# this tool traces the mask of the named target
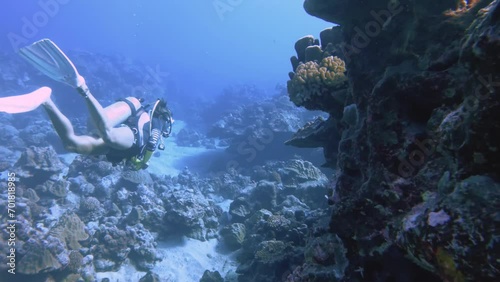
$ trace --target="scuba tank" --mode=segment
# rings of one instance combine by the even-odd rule
[[[136,170],[144,169],[148,167],[148,162],[151,157],[156,149],[163,150],[165,149],[163,138],[167,138],[170,134],[172,129],[172,120],[170,111],[167,108],[165,125],[157,124],[161,121],[155,116],[155,112],[161,100],[159,98],[155,103],[152,109],[149,113],[150,119],[150,135],[148,140],[146,144],[141,151],[139,155],[132,158],[131,161],[132,164]]]

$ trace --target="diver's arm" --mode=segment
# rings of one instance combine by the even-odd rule
[[[114,128],[114,127],[107,118],[103,107],[95,98],[88,89],[88,88],[84,81],[80,86],[76,88],[79,93],[85,98],[85,102],[89,111],[89,113],[98,131],[100,136],[102,137],[106,144],[113,148],[121,150],[127,149],[131,147],[134,141],[134,136],[133,132],[129,130],[130,132],[123,130],[123,128]]]
[[[77,88],[77,91],[84,97],[89,113],[101,135],[108,135],[110,132],[112,127],[108,121],[105,115],[104,109],[91,93],[85,83]]]

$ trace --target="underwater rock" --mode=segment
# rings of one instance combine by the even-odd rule
[[[337,236],[333,234],[328,234],[321,237],[317,237],[307,244],[304,254],[305,256],[305,262],[310,265],[314,265],[319,268],[314,274],[317,275],[321,272],[326,279],[341,279],[345,276],[345,271],[349,264],[349,262],[346,255],[347,251],[341,239]]]
[[[234,223],[230,225],[223,228],[220,232],[220,234],[222,237],[224,244],[232,251],[236,250],[241,247],[242,244],[245,239],[246,233],[246,228],[244,224],[240,223]]]
[[[305,215],[305,211],[311,210],[308,206],[295,196],[293,195],[287,195],[285,199],[277,206],[282,209],[279,211],[283,214],[287,214],[291,213],[296,217],[303,218]],[[318,206],[321,206],[320,203],[317,203]],[[296,220],[300,221],[299,219]]]
[[[277,189],[275,183],[266,180],[262,180],[257,183],[256,187],[252,191],[250,196],[250,200],[255,204],[254,208],[259,209],[264,209],[273,210],[276,205],[277,193]]]
[[[311,15],[318,17],[330,22],[338,24],[342,24],[344,23],[342,15],[346,14],[346,17],[352,13],[348,14],[347,13],[349,5],[348,1],[342,1],[312,0],[306,0],[304,3],[304,7],[305,11]]]
[[[2,171],[6,170],[13,165],[11,164],[14,163],[18,157],[17,158],[16,153],[5,147],[1,146],[0,147],[0,171]]]
[[[308,35],[298,40],[295,44],[295,49],[298,56],[298,60],[301,61],[306,61],[306,49],[311,46],[318,45],[319,45],[319,41],[312,36]]]
[[[73,213],[68,212],[61,216],[55,226],[50,230],[49,234],[59,239],[66,245],[69,250],[79,250],[81,247],[79,241],[83,241],[88,239],[89,237],[85,229],[85,225],[77,215]]]
[[[30,188],[29,188],[23,193],[23,197],[27,198],[29,200],[34,203],[38,202],[40,199],[40,198],[34,189]]]
[[[26,145],[31,146],[43,147],[48,146],[52,144],[60,144],[58,137],[54,131],[52,126],[49,121],[35,121],[21,130],[20,129],[19,136],[24,141]],[[59,143],[54,143],[53,141],[57,142]]]
[[[314,120],[308,122],[289,139],[284,144],[301,148],[312,148],[323,147],[323,151],[325,162],[322,166],[325,167],[336,167],[338,146],[341,138],[339,128],[336,121],[331,116],[326,120],[321,117],[318,117]]]
[[[65,166],[59,159],[56,153],[52,147],[37,147],[31,146],[26,148],[19,159],[16,163],[15,166],[19,168],[17,173],[15,174],[24,177],[34,177],[39,178],[48,177],[61,171],[62,171]]]
[[[282,149],[282,145],[289,137],[289,135],[297,130],[308,120],[315,115],[302,109],[296,108],[289,100],[283,88],[281,94],[265,99],[260,99],[245,105],[241,105],[228,113],[213,124],[207,134],[210,137],[223,139],[230,144],[226,150],[233,158],[233,162],[238,164],[237,169],[247,168],[265,161],[270,158],[275,159],[287,159],[290,154],[289,150],[285,153]],[[291,154],[295,153],[292,149]]]
[[[119,182],[120,176],[120,174],[116,173],[118,174],[112,174],[101,178],[100,181],[97,181],[93,179],[92,178],[92,182],[95,187],[94,195],[99,197],[103,197],[107,199],[110,198],[116,186]],[[132,185],[132,189],[134,189],[134,185]]]
[[[141,170],[137,171],[133,170],[124,170],[121,174],[121,178],[124,183],[125,187],[130,189],[135,190],[137,185],[141,184],[146,185],[151,185],[153,181],[149,173],[145,170]]]
[[[242,222],[251,215],[251,206],[247,200],[243,197],[238,197],[230,204],[229,213],[231,216],[233,221],[236,222]]]
[[[437,274],[444,281],[494,281],[500,268],[497,262],[488,260],[494,252],[485,237],[480,240],[469,233],[471,228],[496,230],[499,222],[487,214],[500,196],[487,189],[498,185],[500,166],[499,134],[500,104],[498,100],[498,52],[499,40],[498,1],[442,1],[438,3],[402,1],[370,1],[361,6],[352,1],[336,0],[306,0],[303,5],[307,13],[340,25],[321,34],[323,57],[336,56],[345,62],[347,83],[344,97],[333,97],[333,89],[326,91],[329,101],[323,100],[326,96],[308,96],[307,104],[322,106],[330,115],[329,127],[320,120],[293,138],[289,143],[300,146],[315,145],[323,146],[327,166],[339,169],[330,187],[334,192],[329,230],[338,236],[347,250],[346,258],[350,262],[344,273],[346,280],[371,279],[382,276],[400,279],[385,266],[405,261],[404,256],[412,258],[420,267],[408,281],[424,281],[423,276],[438,282]],[[321,277],[321,270],[303,264],[291,281],[303,281],[311,277]],[[307,63],[304,58],[292,66],[294,73]],[[367,254],[379,261],[380,272],[374,273],[373,262]],[[459,238],[471,237],[474,242],[466,247]],[[472,196],[465,200],[459,191],[467,191]],[[390,254],[395,249],[404,254],[394,256]],[[306,83],[305,90],[318,91]],[[485,206],[473,212],[472,206]],[[486,194],[490,199],[489,203],[483,202]],[[475,187],[474,193],[464,187]],[[452,244],[447,238],[458,238]],[[305,91],[291,91],[293,95]],[[471,253],[467,259],[462,253]],[[298,79],[295,73],[290,80]],[[455,226],[462,221],[464,226]]]
[[[477,60],[476,64],[480,65],[483,70],[486,69],[495,72],[496,65],[500,58],[497,51],[500,46],[500,32],[498,25],[499,1],[485,1],[477,6],[481,6],[488,4],[483,10],[479,10],[477,14],[477,18],[471,25],[467,39],[462,46],[461,56],[470,58],[470,56]]]
[[[465,281],[477,276],[495,277],[498,272],[494,267],[495,263],[494,258],[500,256],[499,252],[491,245],[470,244],[471,241],[476,242],[481,241],[493,243],[495,235],[487,231],[494,229],[500,201],[500,184],[494,182],[489,176],[472,176],[456,184],[452,192],[440,198],[435,195],[429,195],[423,204],[414,208],[405,217],[399,230],[398,243],[405,246],[413,261],[420,265],[440,274],[440,276],[450,280],[460,280]],[[477,262],[483,266],[480,271],[476,268],[472,268],[466,263],[471,255],[476,255],[482,260]],[[483,219],[481,225],[477,226],[477,219]],[[489,256],[479,255],[486,250]],[[492,221],[484,220],[491,217]]]
[[[284,167],[282,169],[278,169],[278,173],[280,173],[281,180],[284,185],[291,184],[298,184],[298,185],[309,182],[318,182],[320,183],[328,181],[326,177],[319,169],[314,166],[311,162],[299,159],[292,159],[284,163]]]
[[[171,233],[181,233],[191,238],[203,241],[215,237],[218,224],[218,218],[221,213],[220,208],[211,201],[204,197],[200,192],[185,187],[179,189],[171,190],[162,194],[161,198],[164,203],[164,207],[167,212],[163,220],[164,228],[164,232]]]
[[[141,205],[133,207],[129,214],[126,216],[125,221],[128,225],[134,225],[138,223],[143,220],[144,216],[144,211],[142,207]]]
[[[130,236],[135,242],[131,246],[130,257],[133,258],[135,264],[138,269],[143,271],[147,271],[151,270],[154,266],[155,262],[161,260],[157,252],[155,238],[152,233],[141,224],[137,224],[134,226],[127,226],[126,229]]]
[[[217,271],[213,271],[205,270],[202,277],[199,282],[223,282],[225,281],[222,277],[220,273]]]
[[[187,128],[182,128],[176,135],[175,141],[177,145],[185,147],[198,147],[215,148],[215,144],[214,140],[207,139],[206,136],[199,132],[195,130]]]
[[[67,178],[70,183],[69,189],[74,192],[78,194],[80,194],[84,196],[88,196],[93,194],[95,190],[95,186],[92,184],[87,182],[84,176],[80,175],[81,176]]]
[[[297,147],[304,148],[310,148],[323,147],[328,140],[331,133],[331,128],[325,127],[325,121],[322,117],[318,117],[314,120],[308,122],[295,133],[292,138],[286,141],[285,144]]]
[[[328,44],[334,45],[338,44],[342,42],[342,31],[340,26],[333,26],[335,27],[328,28],[321,31],[320,34],[321,47],[322,49],[326,49],[328,48]]]
[[[250,177],[240,174],[235,171],[228,170],[228,172],[224,172],[219,174],[212,178],[210,182],[214,188],[214,193],[223,197],[227,199],[232,199],[236,197],[245,190],[254,185]]]
[[[72,272],[76,274],[81,267],[83,263],[83,257],[80,253],[79,251],[71,250],[69,254],[69,264],[67,265],[67,269]]]
[[[133,226],[128,226],[124,229],[120,229],[116,224],[106,223],[99,225],[95,231],[91,245],[91,250],[94,257],[94,264],[97,271],[115,271],[129,258],[142,270],[149,270],[157,259],[156,254],[154,239],[150,232],[140,224]]]
[[[39,192],[42,193],[47,194],[53,197],[60,198],[64,198],[67,196],[68,190],[69,182],[64,180],[59,180],[55,181],[50,179],[41,184],[42,185],[37,185],[34,189]]]
[[[290,245],[282,241],[274,240],[270,240],[268,241],[264,241],[260,243],[257,247],[257,251],[255,254],[256,261],[266,264],[273,264],[288,260],[288,253],[292,247]]]
[[[111,208],[116,209],[115,213],[121,214],[122,212],[127,213],[124,223],[129,225],[133,225],[139,222],[143,224],[149,230],[153,232],[161,232],[165,227],[163,222],[166,212],[163,201],[162,200],[151,186],[141,185],[138,186],[137,191],[132,192],[122,189],[117,192],[119,196],[120,202],[111,201],[107,202],[108,207],[111,203]],[[116,206],[117,203],[120,206],[113,208],[112,205]]]
[[[101,183],[103,177],[106,177],[115,179],[116,175],[120,175],[123,169],[118,166],[114,166],[109,162],[105,160],[103,156],[95,157],[97,156],[93,156],[77,155],[69,167],[68,172],[68,177],[73,177],[84,176],[86,181],[92,184],[96,187]]]
[[[19,137],[19,133],[18,129],[8,123],[3,125],[0,129],[0,142],[9,148],[14,149],[21,150],[27,147],[23,140]]]
[[[150,271],[147,274],[140,278],[139,282],[158,282],[162,281],[162,280],[159,275]]]
[[[96,198],[91,196],[89,197],[82,197],[80,200],[80,208],[78,213],[83,220],[87,222],[88,221],[93,221],[97,220],[101,217],[104,212],[104,210],[102,209],[100,201]]]
[[[94,264],[96,271],[100,272],[104,272],[111,271],[117,268],[116,263],[110,260],[104,259],[96,259],[95,261],[94,259]]]
[[[253,212],[252,216],[245,221],[245,225],[249,227],[249,229],[253,229],[257,226],[261,226],[266,224],[267,220],[274,214],[271,211],[263,209]]]
[[[55,270],[59,270],[62,266],[61,264],[55,257],[47,248],[40,244],[30,244],[30,248],[27,254],[22,257],[19,261],[18,268],[18,272],[22,274],[36,274],[54,271]]]
[[[279,182],[282,186],[282,191],[279,192],[280,196],[293,195],[297,197],[306,204],[313,206],[317,206],[324,201],[324,196],[327,192],[326,185],[328,181],[327,177],[317,168],[310,162],[299,159],[292,159],[285,162],[270,162],[264,166],[264,169],[268,171],[275,172],[279,177]]]
[[[323,52],[320,47],[321,46],[314,45],[316,46],[310,46],[305,49],[305,60],[306,62],[311,61],[321,61],[323,56]]]

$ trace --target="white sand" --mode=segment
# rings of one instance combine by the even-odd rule
[[[157,249],[162,261],[156,263],[152,271],[160,276],[161,281],[176,282],[196,282],[200,280],[205,270],[218,271],[224,278],[229,272],[234,274],[237,264],[234,259],[234,255],[221,254],[216,251],[216,247],[218,242],[215,238],[204,242],[188,238],[183,238],[181,242],[158,242]],[[161,152],[160,157],[152,157],[150,161],[150,165],[147,170],[152,174],[160,176],[164,175],[177,176],[184,169],[184,165],[188,159],[191,161],[197,157],[210,151],[215,151],[204,148],[188,147],[179,147],[175,142],[175,136],[181,129],[185,127],[185,123],[181,121],[175,121],[173,128],[173,135],[165,140],[165,151]],[[131,264],[125,264],[116,272],[101,272],[97,273],[98,282],[103,278],[109,278],[111,282],[139,281],[146,273],[137,271]],[[222,202],[223,209],[228,210],[230,201]]]
[[[157,247],[159,254],[164,259],[156,264],[152,271],[160,276],[161,281],[176,282],[198,282],[203,275],[203,272],[208,269],[213,271],[218,270],[223,278],[229,273],[233,273],[237,265],[234,260],[232,255],[224,255],[216,252],[217,239],[213,239],[203,242],[194,239],[184,238],[182,242],[175,243],[159,242]],[[109,278],[111,282],[137,281],[147,273],[143,272],[138,272],[132,265],[128,264],[122,267],[118,272],[101,272],[97,274],[98,281],[103,278]]]
[[[209,164],[208,160],[215,154],[223,152],[224,148],[210,149],[202,147],[181,147],[176,144],[176,136],[179,131],[186,126],[185,122],[176,120],[173,126],[172,134],[173,136],[163,140],[165,140],[165,151],[160,151],[160,157],[153,157],[149,160],[150,165],[147,170],[152,174],[159,176],[167,175],[172,176],[176,176],[186,167],[192,171],[201,170],[205,170]]]

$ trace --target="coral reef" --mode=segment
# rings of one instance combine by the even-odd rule
[[[273,240],[265,241],[260,243],[255,254],[256,261],[266,264],[272,264],[283,261],[288,259],[288,252],[291,247],[282,241]]]
[[[323,147],[327,166],[338,169],[331,187],[332,213],[329,232],[339,237],[347,251],[348,264],[342,279],[348,281],[389,281],[374,278],[417,280],[418,276],[434,280],[455,281],[496,281],[500,273],[500,264],[492,259],[499,257],[497,243],[488,235],[498,233],[498,223],[493,206],[498,204],[499,155],[496,144],[500,143],[498,119],[499,108],[497,82],[500,77],[498,70],[498,51],[499,42],[498,1],[442,1],[438,3],[403,1],[371,1],[360,5],[354,1],[306,0],[303,6],[308,13],[339,25],[322,31],[319,40],[301,38],[296,45],[297,56],[291,59],[294,80],[301,65],[316,66],[324,58],[334,55],[345,62],[347,84],[343,101],[329,96],[330,103],[315,95],[308,103],[320,105],[331,116],[326,120],[317,119],[298,132],[287,144],[303,147]],[[404,255],[420,266],[419,270],[411,269],[405,277],[387,265],[404,262]],[[306,263],[292,272],[289,281],[308,281],[310,266]],[[292,88],[289,92],[291,101],[296,100],[298,91]],[[323,97],[335,94],[332,88]]]
[[[341,106],[344,102],[341,96],[345,96],[345,91],[339,90],[346,88],[347,77],[346,76],[345,62],[335,56],[330,56],[322,59],[319,63],[314,61],[309,61],[298,65],[292,78],[288,82],[287,86],[291,101],[298,106],[303,106],[307,109],[312,110],[320,110],[327,109],[332,100],[338,99]]]
[[[56,153],[52,147],[37,147],[31,146],[27,147],[15,165],[19,169],[17,174],[25,178],[34,178],[39,179],[48,178],[48,176],[61,171],[64,167],[64,166],[59,159]]]
[[[60,218],[58,222],[51,230],[49,234],[59,239],[66,244],[67,248],[71,250],[77,250],[81,248],[79,241],[85,240],[89,238],[89,235],[86,233],[84,224],[76,214],[72,213],[66,213]]]
[[[185,147],[204,147],[210,149],[214,149],[216,148],[215,144],[215,140],[211,139],[207,139],[204,134],[196,130],[184,128],[177,133],[175,137],[176,137],[175,142],[176,140],[177,145]]]
[[[238,275],[238,281],[279,281],[286,278],[285,272],[294,270],[290,267],[300,263],[309,233],[313,230],[327,225],[326,200],[324,196],[327,191],[327,180],[325,175],[317,168],[309,162],[294,158],[287,161],[269,161],[262,166],[256,166],[250,175],[253,184],[246,183],[231,203],[229,209],[229,223],[221,230],[220,234],[226,246],[231,250],[239,249],[238,258],[240,265],[236,271]],[[310,203],[307,206],[303,201]]]
[[[194,190],[191,188],[183,187],[165,193],[162,197],[165,207],[169,211],[165,216],[163,221],[165,228],[169,232],[177,232],[183,229],[183,233],[187,232],[187,236],[195,239],[204,240],[214,238],[218,224],[218,218],[221,212],[219,208],[212,202],[203,197],[200,192]]]
[[[224,280],[218,271],[212,271],[206,270],[200,280],[200,282],[224,282]]]
[[[302,124],[312,117],[322,113],[310,113],[306,110],[297,108],[289,100],[286,94],[286,89],[279,88],[279,94],[274,96],[257,99],[247,104],[240,104],[228,111],[213,123],[207,133],[207,137],[220,139],[229,146],[225,150],[231,160],[229,163],[229,169],[235,169],[239,174],[255,165],[261,165],[270,159],[283,160],[289,159],[290,155],[300,155],[305,152],[291,147],[287,150],[283,150],[283,143],[289,139],[290,135],[300,128]],[[219,170],[227,170],[227,160]]]
[[[42,244],[30,244],[30,248],[26,255],[21,258],[19,262],[19,267],[18,271],[22,274],[37,274],[45,272],[49,272],[60,269],[62,265],[60,263],[52,253]]]
[[[246,233],[246,228],[244,224],[240,223],[234,223],[226,227],[221,230],[220,234],[222,237],[224,242],[231,250],[235,250],[240,248],[242,244],[245,239]]]

